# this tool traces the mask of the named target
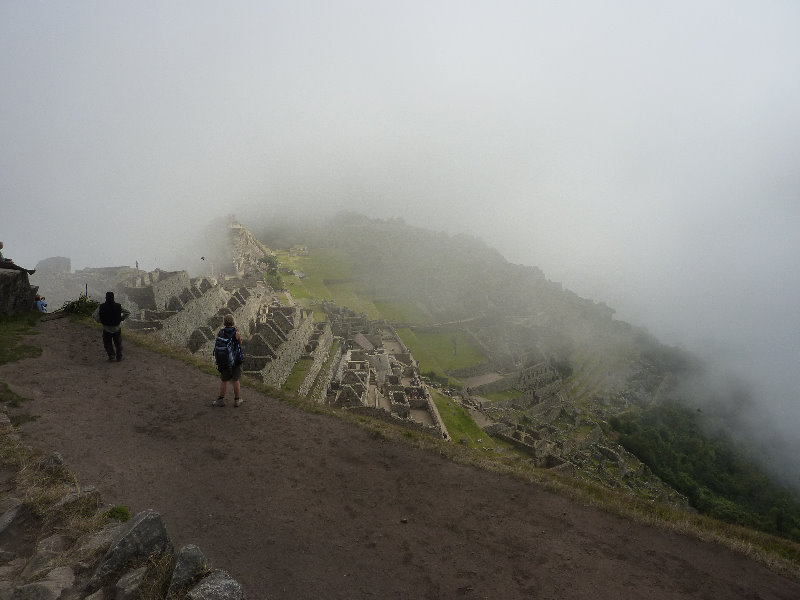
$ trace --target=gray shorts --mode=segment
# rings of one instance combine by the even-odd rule
[[[222,382],[233,381],[239,381],[241,376],[242,366],[243,365],[239,364],[232,367],[227,368],[220,372],[220,377]]]

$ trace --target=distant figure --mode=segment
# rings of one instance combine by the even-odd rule
[[[111,290],[106,293],[106,299],[105,303],[99,305],[93,314],[95,320],[103,325],[103,332],[102,336],[104,348],[107,353],[109,361],[113,361],[116,356],[116,361],[122,361],[121,323],[131,314],[128,310],[123,308],[119,303],[115,302],[114,294]]]
[[[13,270],[26,271],[29,275],[33,275],[35,273],[35,269],[29,270],[25,268],[15,264],[12,260],[4,257],[2,253],[3,243],[4,242],[0,241],[0,269],[8,269]]]
[[[240,380],[242,368],[243,356],[241,344],[242,338],[236,327],[233,315],[229,314],[224,317],[224,327],[218,333],[214,348],[214,355],[221,381],[217,400],[213,402],[212,406],[221,407],[225,406],[225,397],[228,381],[233,381],[234,401],[234,407],[240,407],[243,401],[240,395]]]
[[[46,314],[47,310],[46,309],[47,305],[45,301],[45,297],[41,296],[37,294],[35,297],[34,305],[35,309]]]

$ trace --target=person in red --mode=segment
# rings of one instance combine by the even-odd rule
[[[115,302],[114,294],[111,290],[106,293],[106,301],[98,306],[93,315],[94,319],[103,325],[103,332],[102,337],[104,347],[110,361],[116,360],[121,362],[122,356],[121,323],[129,316],[130,312],[122,307],[119,303]]]

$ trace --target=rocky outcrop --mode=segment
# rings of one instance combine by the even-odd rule
[[[0,600],[133,600],[142,596],[202,600],[243,600],[242,586],[224,571],[211,569],[199,547],[193,544],[185,545],[175,552],[164,522],[156,510],[143,510],[125,523],[108,517],[109,506],[105,505],[94,487],[81,487],[75,484],[59,497],[57,491],[63,487],[17,487],[17,473],[7,468],[2,472],[3,491],[0,501]],[[53,476],[61,481],[76,481],[65,469],[62,457],[56,453],[27,468]],[[15,447],[23,453],[27,451],[16,439],[16,433],[5,413],[0,412],[0,437],[11,452]],[[75,531],[75,523],[82,520],[88,524],[83,535],[55,533],[62,530]],[[41,504],[43,498],[57,498],[45,505]],[[37,481],[44,482],[48,479],[42,475]],[[31,501],[32,493],[40,499]]]
[[[7,269],[0,268],[0,314],[12,315],[33,309],[34,298],[38,288],[30,285],[27,271]]]
[[[89,598],[96,600],[111,598],[121,600],[138,598],[144,589],[154,590],[162,597],[202,600],[241,600],[245,597],[241,585],[223,570],[210,570],[202,553],[196,545],[186,545],[175,554],[161,516],[153,510],[145,510],[126,523],[112,522],[100,530],[88,533],[71,544],[63,536],[51,536],[36,543],[36,552],[31,556],[21,556],[2,547],[7,536],[0,534],[0,600],[48,600]],[[6,530],[20,527],[30,530],[30,522],[18,503],[0,517],[6,524]],[[153,581],[158,572],[150,566],[155,560],[170,564],[168,577],[165,582]],[[99,511],[108,508],[98,504]]]

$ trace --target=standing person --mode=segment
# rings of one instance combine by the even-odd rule
[[[115,301],[114,294],[111,290],[106,293],[106,301],[97,308],[93,314],[94,319],[103,325],[103,332],[102,337],[104,347],[108,355],[108,360],[111,361],[116,357],[116,361],[122,361],[121,322],[129,316],[130,312]]]
[[[3,243],[4,242],[0,241],[0,269],[9,269],[13,270],[26,271],[29,275],[33,275],[35,273],[35,269],[30,270],[15,264],[12,260],[4,257],[2,253]]]
[[[214,348],[214,354],[221,381],[217,400],[213,402],[211,406],[220,407],[225,406],[225,397],[228,381],[233,381],[234,401],[234,407],[240,407],[243,401],[240,395],[240,380],[242,368],[243,354],[241,345],[242,339],[234,320],[233,315],[229,314],[224,317],[223,327],[218,333]]]

